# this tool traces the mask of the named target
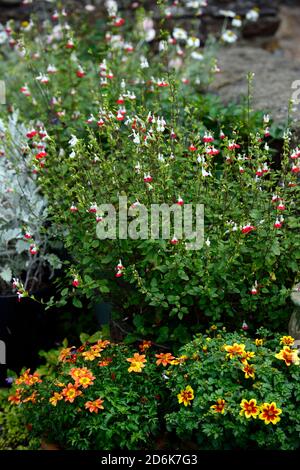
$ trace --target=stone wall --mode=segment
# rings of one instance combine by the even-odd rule
[[[208,0],[208,6],[203,9],[203,16],[195,16],[195,10],[181,7],[175,7],[172,9],[173,15],[171,22],[180,25],[192,24],[194,31],[199,33],[203,40],[210,33],[218,33],[223,23],[223,18],[219,13],[220,9],[231,10],[243,17],[249,9],[256,7],[260,8],[260,18],[259,22],[253,24],[249,24],[244,27],[243,32],[245,37],[273,35],[278,28],[279,24],[278,8],[280,3],[286,3],[279,0]],[[30,12],[33,8],[39,10],[42,14],[45,9],[52,10],[55,8],[55,2],[51,3],[41,0],[36,0],[31,4],[23,5],[17,0],[0,0],[0,22],[5,22],[10,18],[14,18],[20,20],[28,19]],[[151,11],[155,18],[158,20],[160,15],[154,0],[142,0],[138,1],[126,0],[118,0],[121,9],[127,14],[129,14],[133,4],[139,4],[144,6],[146,10]],[[96,6],[98,11],[103,9],[104,0],[66,0],[62,3],[67,7],[71,5],[72,11],[74,8],[83,9],[87,3],[91,3]]]

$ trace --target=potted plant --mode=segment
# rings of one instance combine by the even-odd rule
[[[46,200],[42,195],[36,181],[35,171],[31,163],[31,155],[33,151],[42,151],[30,143],[30,129],[18,121],[18,112],[13,112],[6,121],[0,119],[0,184],[2,190],[0,196],[0,338],[6,345],[7,364],[9,368],[22,367],[24,361],[30,365],[36,353],[40,343],[41,328],[45,321],[44,308],[40,303],[34,303],[29,298],[35,295],[38,299],[42,290],[48,287],[55,270],[60,267],[59,259],[51,250],[51,230],[47,225],[47,215]]]

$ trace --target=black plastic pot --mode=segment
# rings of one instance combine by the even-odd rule
[[[23,298],[19,303],[16,295],[0,296],[0,338],[2,349],[5,349],[6,360],[6,364],[2,364],[4,355],[3,352],[0,358],[0,387],[6,384],[5,380],[7,371],[9,369],[19,372],[23,367],[34,368],[39,364],[39,357],[38,353],[41,349],[45,350],[50,349],[54,345],[56,334],[56,316],[45,311],[45,307],[39,303],[27,298]]]

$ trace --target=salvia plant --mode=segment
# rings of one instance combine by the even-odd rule
[[[8,95],[32,120],[31,130],[24,134],[32,147],[31,164],[49,204],[49,219],[58,239],[63,241],[70,255],[65,264],[65,278],[60,282],[61,306],[71,297],[75,306],[81,308],[86,298],[93,304],[105,298],[114,304],[114,317],[123,332],[135,331],[128,339],[148,335],[160,341],[185,342],[193,332],[212,319],[239,328],[253,328],[265,322],[275,328],[285,323],[290,312],[288,300],[291,288],[299,274],[299,225],[296,201],[298,196],[299,150],[288,128],[285,132],[280,169],[274,165],[270,145],[270,117],[266,115],[257,122],[251,110],[251,74],[248,78],[249,91],[245,106],[233,116],[220,112],[218,106],[195,92],[200,81],[220,71],[212,56],[205,61],[206,51],[193,35],[181,28],[155,30],[151,19],[141,9],[136,12],[137,27],[134,34],[116,2],[107,2],[108,19],[101,18],[102,32],[93,33],[70,25],[65,11],[57,12],[38,29],[33,19],[17,33],[12,23],[6,26],[7,42],[2,48],[16,70],[22,70],[22,84],[18,78],[8,81]],[[149,224],[140,224],[140,235],[135,240],[121,235],[100,240],[99,234],[106,223],[106,214],[101,205],[113,204],[118,222],[121,216],[119,196],[128,197],[124,209],[130,210],[129,218],[137,227],[139,213],[153,204],[165,204],[183,210],[187,204],[204,204],[204,236],[202,249],[188,250],[186,245],[190,240],[176,232],[173,223],[168,238],[153,239]],[[44,137],[39,131],[40,122],[48,122]],[[223,31],[223,41],[232,42],[233,36]],[[155,36],[157,50],[149,47]],[[187,76],[191,63],[194,73]]]

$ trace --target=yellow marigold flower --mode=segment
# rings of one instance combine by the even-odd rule
[[[256,338],[255,341],[255,345],[258,346],[262,346],[264,342],[264,341],[265,340],[261,339]]]
[[[181,391],[177,396],[179,404],[183,403],[185,407],[186,406],[191,405],[191,402],[194,398],[194,392],[191,386],[188,385],[184,390],[181,390]]]
[[[188,358],[188,356],[184,355],[181,356],[177,358],[176,358],[169,363],[172,365],[178,365],[184,363]]]
[[[90,376],[86,375],[81,377],[76,381],[76,385],[78,386],[82,386],[85,389],[94,384],[93,380],[96,378],[94,376]]]
[[[78,390],[77,386],[70,383],[62,390],[62,394],[64,397],[66,402],[68,402],[73,403],[76,397],[82,394],[83,393],[79,390]]]
[[[53,396],[49,399],[49,403],[50,401],[51,405],[56,406],[58,401],[62,400],[63,398],[62,394],[58,393],[59,392],[54,392]]]
[[[240,414],[242,417],[244,414],[247,419],[251,418],[256,418],[259,413],[259,407],[255,399],[250,399],[249,401],[245,399],[243,399],[240,404],[241,408]]]
[[[280,341],[280,344],[282,344],[286,346],[292,346],[294,344],[295,340],[293,337],[289,336],[283,336]]]
[[[134,353],[133,357],[129,358],[127,358],[127,361],[131,363],[131,365],[128,369],[129,372],[134,372],[138,373],[142,372],[142,368],[144,368],[147,361],[145,358],[146,357],[145,355],[141,355],[138,353]]]
[[[55,385],[59,387],[65,387],[66,386],[65,383],[63,383],[59,381],[54,381],[54,385]]]
[[[245,352],[245,345],[243,344],[234,343],[233,345],[225,345],[224,348],[228,354],[227,353],[227,357],[228,357],[231,359],[238,356],[243,356]]]
[[[281,418],[279,416],[282,412],[282,410],[278,408],[277,407],[275,402],[270,403],[272,404],[266,403],[264,403],[261,407],[261,412],[258,418],[262,420],[266,423],[264,424],[268,424],[270,423],[275,424],[279,422]]]
[[[92,376],[92,373],[88,368],[84,367],[81,368],[79,367],[75,368],[73,368],[70,370],[70,374],[73,379],[76,380],[80,378],[80,377],[87,376]]]
[[[210,329],[213,331],[217,330],[218,327],[217,326],[213,324],[214,325],[211,325]]]
[[[87,360],[91,361],[95,360],[98,357],[100,357],[100,352],[99,350],[94,348],[93,350],[91,347],[91,349],[82,353],[82,355],[87,362]]]
[[[242,361],[246,361],[251,360],[254,356],[255,358],[255,353],[251,351],[250,353],[250,351],[248,352],[245,351],[242,357]]]
[[[158,358],[156,362],[157,366],[158,365],[162,364],[165,368],[169,363],[170,365],[175,358],[171,353],[159,353],[161,354],[156,354],[155,357]]]
[[[245,378],[247,379],[250,378],[254,379],[255,377],[255,368],[251,365],[247,363],[246,363],[242,369],[245,374]]]
[[[215,413],[219,413],[224,414],[225,408],[226,403],[224,399],[218,399],[214,405],[210,406],[210,410],[211,408]]]
[[[104,400],[103,400],[99,398],[99,399],[93,401],[89,401],[85,403],[85,408],[89,410],[91,413],[93,412],[97,414],[100,408],[101,409],[103,410],[104,408],[102,404],[103,404]]]
[[[286,365],[289,366],[292,364],[299,365],[300,359],[299,361],[298,352],[296,349],[294,350],[287,346],[284,346],[282,350],[278,353],[274,355],[277,359],[284,360]]]

